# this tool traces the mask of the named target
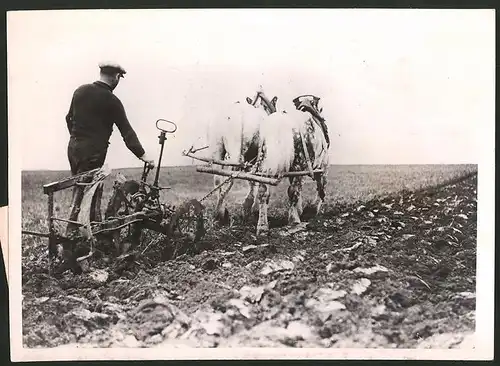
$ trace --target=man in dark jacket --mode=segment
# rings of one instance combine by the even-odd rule
[[[100,80],[78,87],[73,95],[70,107],[66,117],[67,128],[70,134],[70,138],[67,151],[72,175],[102,167],[106,157],[113,126],[116,125],[127,147],[137,158],[154,168],[154,161],[148,158],[134,130],[129,122],[122,104],[118,97],[114,95],[113,91],[127,72],[120,65],[112,63],[100,63]],[[83,188],[75,186],[70,220],[77,220],[83,195]],[[69,224],[67,228],[68,235],[76,229],[76,225]]]

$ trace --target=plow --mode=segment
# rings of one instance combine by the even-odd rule
[[[127,179],[119,173],[114,182],[112,192],[105,211],[104,219],[101,219],[101,203],[99,189],[103,187],[104,179],[111,173],[104,167],[95,169],[44,185],[43,192],[47,197],[47,222],[48,232],[37,232],[23,229],[21,234],[48,238],[49,274],[53,271],[53,259],[66,250],[72,250],[77,243],[90,242],[90,253],[75,258],[77,263],[81,263],[94,255],[96,248],[104,242],[113,248],[117,257],[132,250],[139,248],[148,231],[156,233],[156,238],[162,238],[166,247],[172,246],[176,242],[198,242],[204,235],[204,207],[198,199],[188,199],[176,207],[160,201],[160,192],[171,188],[159,186],[161,163],[167,133],[174,133],[177,129],[177,125],[171,121],[160,119],[155,124],[160,133],[159,137],[160,151],[154,181],[150,184],[147,179],[152,168],[145,162],[140,181]],[[54,211],[55,194],[60,191],[76,187],[85,191],[77,221],[55,216]],[[62,222],[78,227],[77,233],[65,234],[56,228],[56,222]],[[150,240],[146,247],[142,249],[142,255],[152,243]]]

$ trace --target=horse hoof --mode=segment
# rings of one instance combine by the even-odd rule
[[[244,210],[243,215],[243,220],[245,221],[249,221],[252,217],[253,216],[250,210]]]
[[[259,228],[256,233],[257,238],[258,237],[267,236],[269,235],[269,229],[267,228]]]
[[[229,212],[226,210],[223,215],[220,213],[215,216],[215,222],[221,226],[228,226],[230,225],[230,221]]]

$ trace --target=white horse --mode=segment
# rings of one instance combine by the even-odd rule
[[[251,163],[258,173],[281,177],[286,173],[302,171],[315,171],[310,175],[317,182],[317,196],[315,202],[315,214],[319,213],[325,198],[326,179],[328,164],[328,145],[327,138],[318,121],[321,112],[317,104],[319,97],[307,96],[294,100],[297,109],[290,110],[285,113],[276,109],[277,96],[270,101],[260,90],[254,98],[246,98],[248,105],[238,103],[226,118],[219,119],[211,133],[212,158],[220,160]],[[258,209],[257,235],[266,234],[269,229],[267,212],[271,191],[270,185],[248,181],[249,191],[243,205],[245,219]],[[288,224],[293,225],[299,224],[302,211],[302,199],[301,199],[303,176],[290,176],[288,192],[289,201]],[[224,199],[232,187],[231,179],[224,189],[220,189],[216,210],[216,220],[227,223],[229,219],[229,212],[224,206]],[[219,185],[222,179],[218,176],[214,176],[214,185]]]
[[[315,215],[319,214],[326,195],[326,189],[329,160],[329,141],[324,120],[321,115],[322,109],[318,106],[319,98],[311,95],[298,97],[294,101],[296,109],[290,109],[286,112],[278,111],[269,115],[261,128],[261,138],[263,142],[263,155],[261,171],[270,175],[282,176],[286,173],[311,172],[310,176],[316,182],[317,194],[313,206]],[[289,200],[288,225],[296,225],[300,223],[303,210],[302,203],[302,188],[305,175],[289,176],[288,196]],[[259,206],[259,217],[257,227],[257,234],[267,233],[269,229],[267,211],[271,190],[271,186],[259,183],[257,199]],[[256,98],[266,98],[263,92],[257,94]]]
[[[264,97],[259,99],[259,105],[236,102],[220,115],[212,120],[208,129],[208,154],[212,159],[239,164],[243,163],[252,164],[257,160],[259,147],[263,147],[260,137],[260,130],[268,115],[275,112],[276,96],[270,102]],[[215,220],[222,224],[228,224],[230,220],[229,212],[225,203],[225,199],[233,185],[234,181],[223,176],[214,175],[214,187],[216,188],[226,181],[216,192],[217,200],[215,211]],[[249,217],[253,207],[253,211],[257,210],[255,198],[255,185],[249,181],[249,192],[243,204],[245,218]],[[241,170],[234,167],[222,166],[223,170]]]

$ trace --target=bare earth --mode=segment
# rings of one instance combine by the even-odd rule
[[[159,263],[152,254],[117,266],[107,266],[95,261],[92,272],[76,276],[68,273],[57,279],[47,276],[47,247],[43,239],[26,236],[23,242],[23,336],[25,347],[51,347],[73,345],[96,347],[324,347],[442,348],[470,347],[475,325],[477,179],[475,166],[451,166],[381,167],[334,167],[329,180],[329,195],[324,214],[293,229],[283,227],[286,185],[282,184],[271,202],[272,229],[269,238],[254,238],[255,223],[243,225],[237,218],[231,228],[210,227],[206,237],[174,260]],[[40,185],[65,175],[61,173],[25,172],[23,178],[23,225],[26,229],[44,231],[45,200]],[[187,197],[200,198],[211,189],[211,177],[177,167],[165,173],[176,199]],[[244,189],[244,184],[236,187],[231,203],[237,216]],[[65,192],[58,210],[64,214],[69,197]],[[306,195],[315,196],[311,185],[306,185]],[[214,203],[211,198],[206,204],[210,209]]]

